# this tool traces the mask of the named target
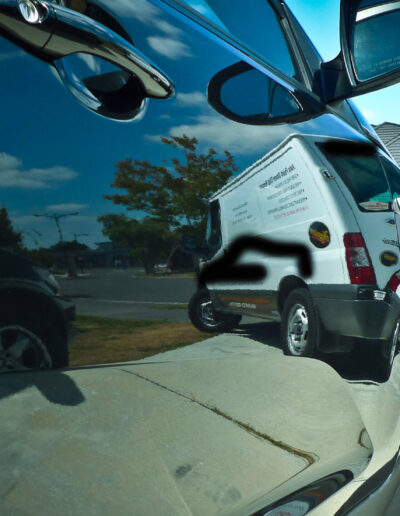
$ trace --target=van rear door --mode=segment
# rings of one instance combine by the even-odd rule
[[[323,152],[332,166],[332,173],[337,180],[345,198],[353,212],[366,246],[375,274],[378,287],[383,289],[387,284],[393,273],[399,269],[399,240],[395,216],[392,210],[392,193],[389,187],[383,164],[384,157],[369,146],[363,146],[356,143],[354,147],[322,145]]]

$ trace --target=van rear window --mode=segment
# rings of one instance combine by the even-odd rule
[[[377,154],[363,153],[358,154],[336,152],[330,152],[326,146],[319,145],[321,150],[330,162],[352,195],[361,211],[369,212],[384,211],[392,211],[392,198],[382,165]]]

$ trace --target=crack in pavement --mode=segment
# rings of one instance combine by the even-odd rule
[[[121,369],[121,371],[126,372],[148,382],[169,392],[179,396],[208,410],[235,424],[258,439],[266,441],[275,446],[281,449],[306,461],[307,465],[306,468],[315,463],[319,458],[316,454],[298,449],[281,441],[279,441],[263,433],[258,431],[249,425],[250,424],[243,423],[236,419],[221,411],[216,407],[209,406],[191,397],[170,388],[156,381],[129,370]]]

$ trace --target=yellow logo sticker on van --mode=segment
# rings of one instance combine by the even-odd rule
[[[311,243],[315,246],[319,248],[323,248],[328,246],[331,240],[330,234],[329,230],[326,225],[321,222],[316,222],[310,225],[309,232],[309,236]]]
[[[380,255],[381,261],[381,263],[386,266],[388,266],[395,265],[398,261],[398,256],[392,252],[390,251],[385,251]]]

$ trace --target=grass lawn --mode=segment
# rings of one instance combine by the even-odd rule
[[[174,349],[206,339],[213,335],[200,332],[189,323],[171,322],[147,320],[139,320],[119,319],[93,316],[77,315],[74,325],[79,331],[70,350],[70,366],[75,366],[138,360],[155,354]]]

